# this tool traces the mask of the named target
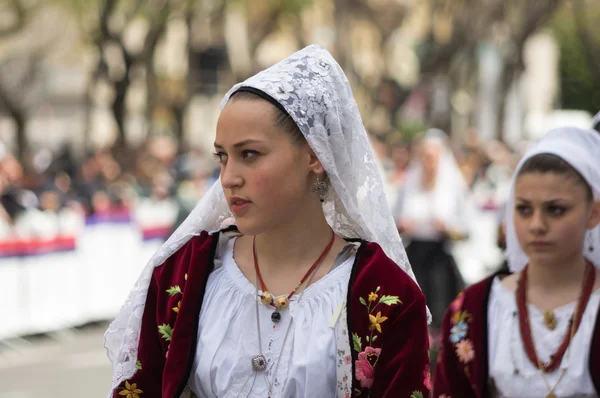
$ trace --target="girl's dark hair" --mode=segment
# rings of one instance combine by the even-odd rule
[[[536,173],[551,173],[563,175],[574,180],[579,184],[586,188],[587,198],[590,203],[593,199],[593,193],[591,187],[578,171],[573,168],[570,164],[560,157],[554,154],[542,153],[533,156],[524,162],[524,163],[520,169],[517,178],[525,174]]]
[[[290,134],[293,142],[297,144],[306,143],[306,140],[302,133],[293,119],[283,108],[280,104],[276,102],[273,98],[263,93],[259,94],[255,92],[255,90],[250,91],[243,88],[235,92],[230,96],[230,100],[238,100],[243,99],[251,101],[257,101],[257,100],[269,102],[275,110],[275,126]]]

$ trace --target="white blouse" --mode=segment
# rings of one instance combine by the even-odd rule
[[[267,398],[268,385],[273,384],[271,397],[335,397],[337,389],[336,359],[337,355],[337,337],[334,329],[329,325],[335,312],[345,299],[355,255],[354,246],[346,247],[338,257],[335,267],[322,278],[304,290],[304,294],[294,295],[291,300],[289,309],[281,312],[281,321],[275,326],[271,319],[273,308],[258,304],[262,350],[267,360],[267,371],[260,373],[253,372],[251,358],[260,353],[256,317],[256,286],[242,274],[233,257],[234,238],[222,237],[215,258],[215,269],[209,277],[200,316],[197,349],[189,385],[192,391],[200,398],[251,397]]]
[[[528,358],[521,340],[514,292],[510,291],[503,286],[497,277],[493,282],[488,308],[488,340],[490,379],[496,391],[496,397],[534,398],[545,397],[549,392],[549,388],[556,386],[553,392],[557,397],[597,397],[589,371],[589,355],[590,343],[593,335],[596,317],[600,303],[600,290],[592,294],[585,311],[580,326],[563,358],[560,368],[551,374],[542,374],[531,362]],[[570,318],[574,311],[576,303],[573,302],[553,310],[557,323],[555,330],[549,330],[544,323],[543,312],[529,304],[531,327],[537,353],[542,361],[546,361],[562,342]],[[558,381],[563,370],[566,371],[562,379]]]

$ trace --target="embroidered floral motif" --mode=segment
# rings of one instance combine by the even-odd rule
[[[461,340],[466,336],[468,330],[468,326],[464,321],[460,321],[451,328],[450,333],[450,341],[453,343],[457,343]]]
[[[140,360],[136,360],[136,370],[142,370],[142,364]]]
[[[356,378],[360,381],[361,387],[366,388],[371,388],[373,384],[374,380],[374,369],[381,353],[381,348],[374,348],[370,346],[366,346],[365,351],[358,353],[358,359],[355,364],[356,368]]]
[[[158,330],[164,340],[169,341],[171,341],[173,330],[171,326],[167,324],[163,324],[158,326]]]
[[[178,294],[182,294],[182,290],[181,290],[180,286],[176,285],[174,286],[172,286],[168,289],[165,291],[172,297],[173,297]]]
[[[452,302],[450,305],[451,310],[454,312],[456,312],[460,310],[464,301],[464,293],[462,292],[458,294],[458,295]]]
[[[468,339],[464,339],[457,343],[455,347],[456,347],[456,353],[460,361],[466,364],[475,358],[475,353],[472,342]]]
[[[423,373],[424,379],[424,384],[427,389],[427,390],[431,390],[431,375],[430,366],[431,365],[427,364]]]
[[[402,303],[398,296],[384,295],[380,295],[380,286],[374,291],[370,292],[366,300],[362,297],[359,298],[360,303],[366,307],[370,325],[369,327],[370,335],[364,336],[365,346],[363,350],[363,338],[356,333],[352,333],[352,344],[353,348],[358,354],[358,360],[355,361],[355,377],[360,383],[361,388],[369,390],[373,385],[374,381],[375,369],[383,348],[373,346],[379,335],[383,333],[382,324],[389,318],[382,315],[382,310],[374,311],[381,305],[385,305],[390,306]],[[355,394],[360,397],[364,391],[355,388]]]
[[[140,394],[144,393],[143,392],[142,390],[137,388],[137,383],[131,383],[131,384],[127,381],[125,381],[125,388],[122,389],[119,393],[120,396],[123,396],[127,398],[140,398]]]
[[[348,338],[349,335],[347,325],[347,312],[344,304],[343,309],[340,315],[340,321],[337,325],[340,327],[338,339],[338,347],[340,347],[337,351],[337,368],[336,372],[337,376],[337,391],[336,398],[352,398],[352,356],[351,354],[352,350],[351,343]]]
[[[181,301],[178,301],[177,306],[172,308],[173,311],[177,313],[179,313],[179,312],[181,305]]]
[[[172,326],[167,324],[163,324],[158,326],[158,330],[161,336],[165,341],[170,342],[172,338],[173,330]],[[174,297],[179,295],[183,295],[183,291],[179,285],[175,285],[166,290],[166,292],[170,297]],[[171,308],[177,314],[179,313],[181,306],[181,300],[178,300],[177,305]],[[170,344],[167,346],[167,350],[165,354],[165,358],[168,358],[168,352]],[[184,277],[187,282],[187,272]]]
[[[469,324],[473,320],[471,315],[467,310],[462,310],[462,306],[464,301],[464,293],[460,293],[451,304],[450,307],[453,312],[451,318],[452,325],[450,332],[449,340],[454,346],[455,352],[460,362],[467,364],[473,360],[475,356],[475,352],[473,344],[471,340],[466,338],[469,330]],[[468,372],[468,367],[465,367],[465,372]],[[437,359],[441,359],[441,355],[439,355]]]
[[[410,398],[422,398],[424,397],[422,392],[419,391],[415,391],[411,394]]]
[[[382,333],[381,323],[382,323],[388,319],[387,317],[383,316],[381,316],[381,311],[380,311],[374,316],[370,314],[369,313],[369,317],[371,324],[372,325],[368,328],[371,330],[377,329],[378,333]]]

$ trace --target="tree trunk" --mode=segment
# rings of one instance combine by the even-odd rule
[[[126,104],[126,97],[129,86],[129,79],[126,77],[114,84],[115,92],[115,97],[111,107],[114,119],[117,126],[117,137],[114,146],[117,149],[123,149],[127,147],[127,144],[125,128]]]
[[[16,112],[11,115],[15,123],[16,129],[17,154],[19,161],[24,161],[26,156],[29,151],[29,147],[28,142],[26,135],[26,118],[23,112]]]

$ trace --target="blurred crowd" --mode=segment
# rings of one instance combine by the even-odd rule
[[[202,195],[214,176],[216,164],[199,150],[191,150],[178,154],[176,144],[171,138],[159,136],[149,139],[136,149],[120,150],[102,149],[89,154],[78,160],[67,147],[55,155],[47,149],[40,149],[21,161],[0,147],[0,240],[47,239],[64,234],[77,234],[87,221],[103,219],[131,219],[141,226],[168,225],[175,227],[188,213]]]
[[[218,175],[218,166],[204,151],[193,149],[178,154],[176,143],[169,137],[159,136],[150,138],[137,148],[124,150],[100,149],[78,160],[67,147],[56,154],[47,149],[40,149],[21,161],[0,147],[0,239],[51,237],[56,234],[76,232],[90,218],[95,219],[126,214],[140,224],[171,224],[174,229],[185,217]],[[510,176],[520,157],[521,151],[512,149],[498,141],[479,143],[475,131],[470,131],[459,145],[448,139],[448,145],[459,167],[473,204],[479,208],[491,210],[500,210],[507,193]],[[418,141],[408,142],[401,139],[388,139],[372,136],[372,144],[379,160],[390,206],[394,210],[411,164],[416,162],[418,155]]]

